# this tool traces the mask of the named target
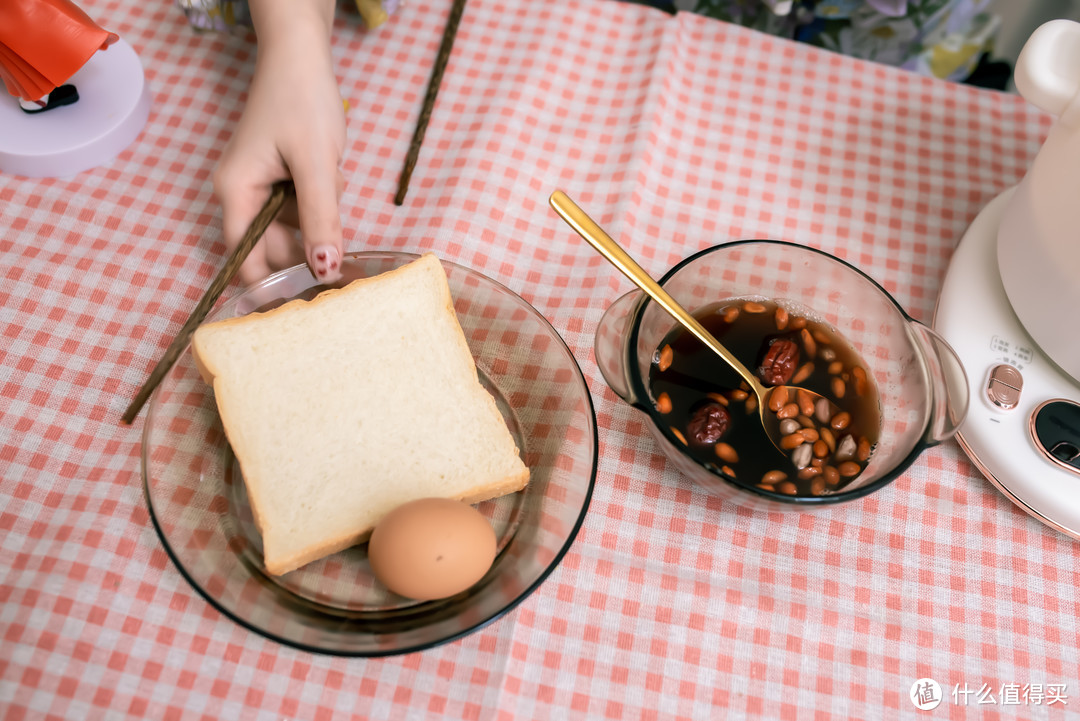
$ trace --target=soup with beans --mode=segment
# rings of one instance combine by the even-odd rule
[[[701,308],[693,315],[772,391],[766,395],[767,412],[779,415],[782,438],[779,450],[768,438],[759,419],[756,396],[733,369],[680,325],[670,332],[655,351],[649,374],[649,385],[661,425],[665,425],[690,456],[711,471],[741,484],[774,493],[795,496],[820,496],[838,492],[863,473],[880,434],[881,414],[878,391],[859,354],[837,331],[826,324],[795,313],[772,301],[738,299],[719,302]],[[820,394],[828,401],[815,402],[808,394],[788,391],[776,386],[795,386]]]

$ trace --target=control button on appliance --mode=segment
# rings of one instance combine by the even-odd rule
[[[1036,408],[1031,416],[1029,426],[1036,447],[1057,465],[1080,475],[1080,404],[1069,400],[1055,399],[1043,403]]]
[[[1075,460],[1080,454],[1080,450],[1077,446],[1066,441],[1061,441],[1054,446],[1050,451],[1055,458],[1064,462],[1069,462]]]
[[[1019,402],[1023,384],[1023,379],[1018,369],[1009,364],[999,364],[991,369],[986,390],[987,397],[993,405],[1003,410],[1009,410],[1016,407]]]

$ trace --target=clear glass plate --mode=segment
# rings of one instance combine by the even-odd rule
[[[532,592],[560,561],[574,539],[588,507],[598,463],[595,416],[588,389],[574,357],[552,326],[527,302],[502,285],[462,266],[444,262],[457,314],[474,357],[481,382],[492,393],[531,473],[527,489],[477,505],[493,524],[499,543],[495,562],[482,581],[455,597],[431,602],[410,601],[390,593],[372,578],[363,544],[275,578],[263,566],[260,537],[254,525],[241,473],[221,427],[211,388],[202,381],[188,348],[162,381],[151,399],[143,433],[142,474],[150,515],[165,548],[183,575],[213,606],[242,625],[269,638],[310,651],[349,656],[377,656],[421,650],[460,637],[500,617]],[[207,322],[271,308],[295,297],[313,297],[320,289],[305,266],[300,266],[276,274],[225,303],[208,317]],[[346,256],[341,284],[381,273],[416,259],[414,254],[366,251]]]

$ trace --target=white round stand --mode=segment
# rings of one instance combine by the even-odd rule
[[[0,93],[0,173],[31,177],[55,177],[68,176],[108,162],[134,141],[146,124],[150,106],[150,95],[139,58],[129,44],[121,39],[97,53],[67,82],[76,86],[80,99],[74,104],[31,115],[21,110],[16,98]]]
[[[942,334],[960,357],[967,371],[972,401],[969,411],[956,436],[961,446],[981,472],[1011,501],[1045,524],[1080,540],[1080,476],[1056,465],[1037,449],[1028,426],[1033,411],[1046,400],[1057,399],[1080,401],[1080,387],[1041,352],[1020,323],[1007,298],[998,267],[997,236],[1000,219],[1013,189],[1009,189],[988,204],[968,228],[951,260],[935,312],[933,327]],[[1023,387],[1017,406],[1002,411],[991,402],[986,392],[991,368],[1001,363],[1011,364],[1022,373]],[[1063,328],[1070,324],[1071,307],[1061,311]]]

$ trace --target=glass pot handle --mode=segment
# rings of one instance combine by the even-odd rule
[[[594,340],[594,353],[599,369],[607,384],[621,399],[632,406],[638,406],[638,402],[630,389],[627,365],[627,347],[630,317],[643,295],[641,291],[632,291],[615,300],[604,313],[599,323]]]
[[[970,393],[966,372],[957,354],[941,335],[917,321],[909,321],[912,335],[922,353],[932,391],[930,419],[924,441],[931,446],[952,438],[963,421],[969,405]]]

